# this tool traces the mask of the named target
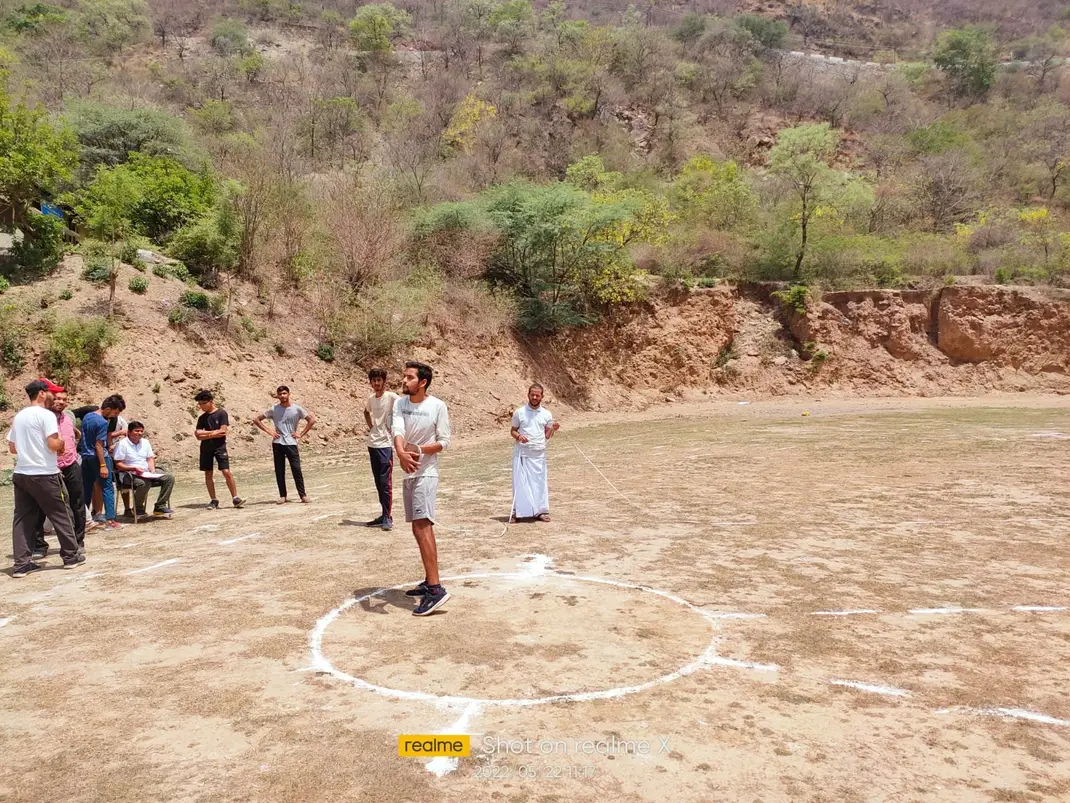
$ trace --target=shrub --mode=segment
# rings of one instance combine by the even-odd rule
[[[798,284],[792,286],[786,290],[773,292],[772,296],[780,302],[781,306],[801,315],[806,315],[808,304],[810,297],[810,290],[806,285]]]
[[[180,298],[180,303],[187,308],[207,311],[210,306],[210,300],[208,294],[198,291],[186,290]]]
[[[62,300],[72,300],[74,293],[70,288],[66,288],[60,292],[59,297]]]
[[[237,55],[243,55],[249,53],[252,49],[246,28],[240,20],[229,18],[224,18],[217,21],[212,28],[210,38],[211,45],[218,53],[224,56]]]
[[[29,214],[22,224],[23,237],[13,242],[6,256],[0,256],[0,268],[4,268],[7,262],[10,266],[7,271],[11,275],[20,275],[30,277],[38,277],[52,270],[58,265],[63,253],[63,223],[53,216],[39,214]]]
[[[176,306],[171,308],[168,314],[168,323],[177,328],[181,328],[187,325],[192,318],[192,314],[189,309],[184,308],[180,306]]]
[[[0,275],[0,294],[2,294],[10,288],[10,284],[8,280],[4,277]]]
[[[93,256],[85,258],[85,264],[82,273],[82,278],[94,284],[106,284],[110,279],[112,267],[112,261],[110,257],[103,257]]]
[[[50,334],[43,359],[48,376],[63,385],[69,385],[76,374],[90,366],[100,366],[107,349],[116,342],[117,334],[113,326],[107,319],[99,317],[73,318],[57,323]]]
[[[317,346],[315,352],[317,357],[326,362],[332,362],[335,357],[334,345],[327,343],[322,343]]]
[[[225,294],[217,294],[209,297],[209,310],[214,317],[221,317],[225,314],[227,306],[227,298]]]
[[[148,279],[142,276],[135,276],[130,279],[128,286],[131,291],[138,294],[143,294],[147,291],[148,285]]]
[[[172,238],[169,247],[169,254],[184,263],[196,277],[201,277],[215,272],[230,270],[237,263],[239,233],[229,204],[223,203],[214,215],[205,216],[179,229]]]

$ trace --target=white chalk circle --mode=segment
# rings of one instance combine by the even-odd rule
[[[531,557],[532,561],[516,572],[473,573],[444,577],[444,581],[454,581],[499,578],[510,580],[532,580],[542,576],[577,582],[597,584],[648,593],[670,601],[702,617],[711,628],[710,642],[701,655],[672,672],[638,684],[593,691],[566,693],[530,698],[479,698],[391,688],[362,679],[337,668],[323,653],[322,644],[327,629],[338,617],[352,606],[392,591],[412,587],[413,582],[382,588],[368,594],[348,600],[319,619],[310,635],[311,671],[328,674],[357,688],[395,699],[429,702],[444,707],[473,706],[525,707],[561,702],[582,702],[617,698],[651,689],[720,663],[716,650],[716,633],[719,628],[716,612],[708,612],[673,594],[643,585],[559,572],[550,568],[551,560],[540,555]]]

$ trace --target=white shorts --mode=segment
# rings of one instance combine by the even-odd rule
[[[403,499],[406,523],[425,518],[433,524],[437,523],[435,514],[438,479],[437,475],[412,478],[406,477],[403,482]]]

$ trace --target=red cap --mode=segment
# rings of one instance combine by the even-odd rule
[[[46,388],[50,393],[65,392],[65,388],[57,385],[46,378],[42,377],[38,380],[46,384]]]

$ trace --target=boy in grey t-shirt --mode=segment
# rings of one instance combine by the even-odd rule
[[[275,392],[279,402],[255,418],[254,422],[259,429],[273,438],[272,448],[276,478],[280,496],[279,504],[287,503],[287,493],[285,473],[285,465],[288,460],[301,502],[306,504],[309,500],[306,494],[298,449],[298,444],[314,426],[316,420],[314,415],[298,405],[293,404],[290,399],[290,389],[284,385],[280,385]],[[268,428],[263,422],[270,418],[274,425],[274,431]],[[298,432],[300,420],[307,422],[302,430]]]

